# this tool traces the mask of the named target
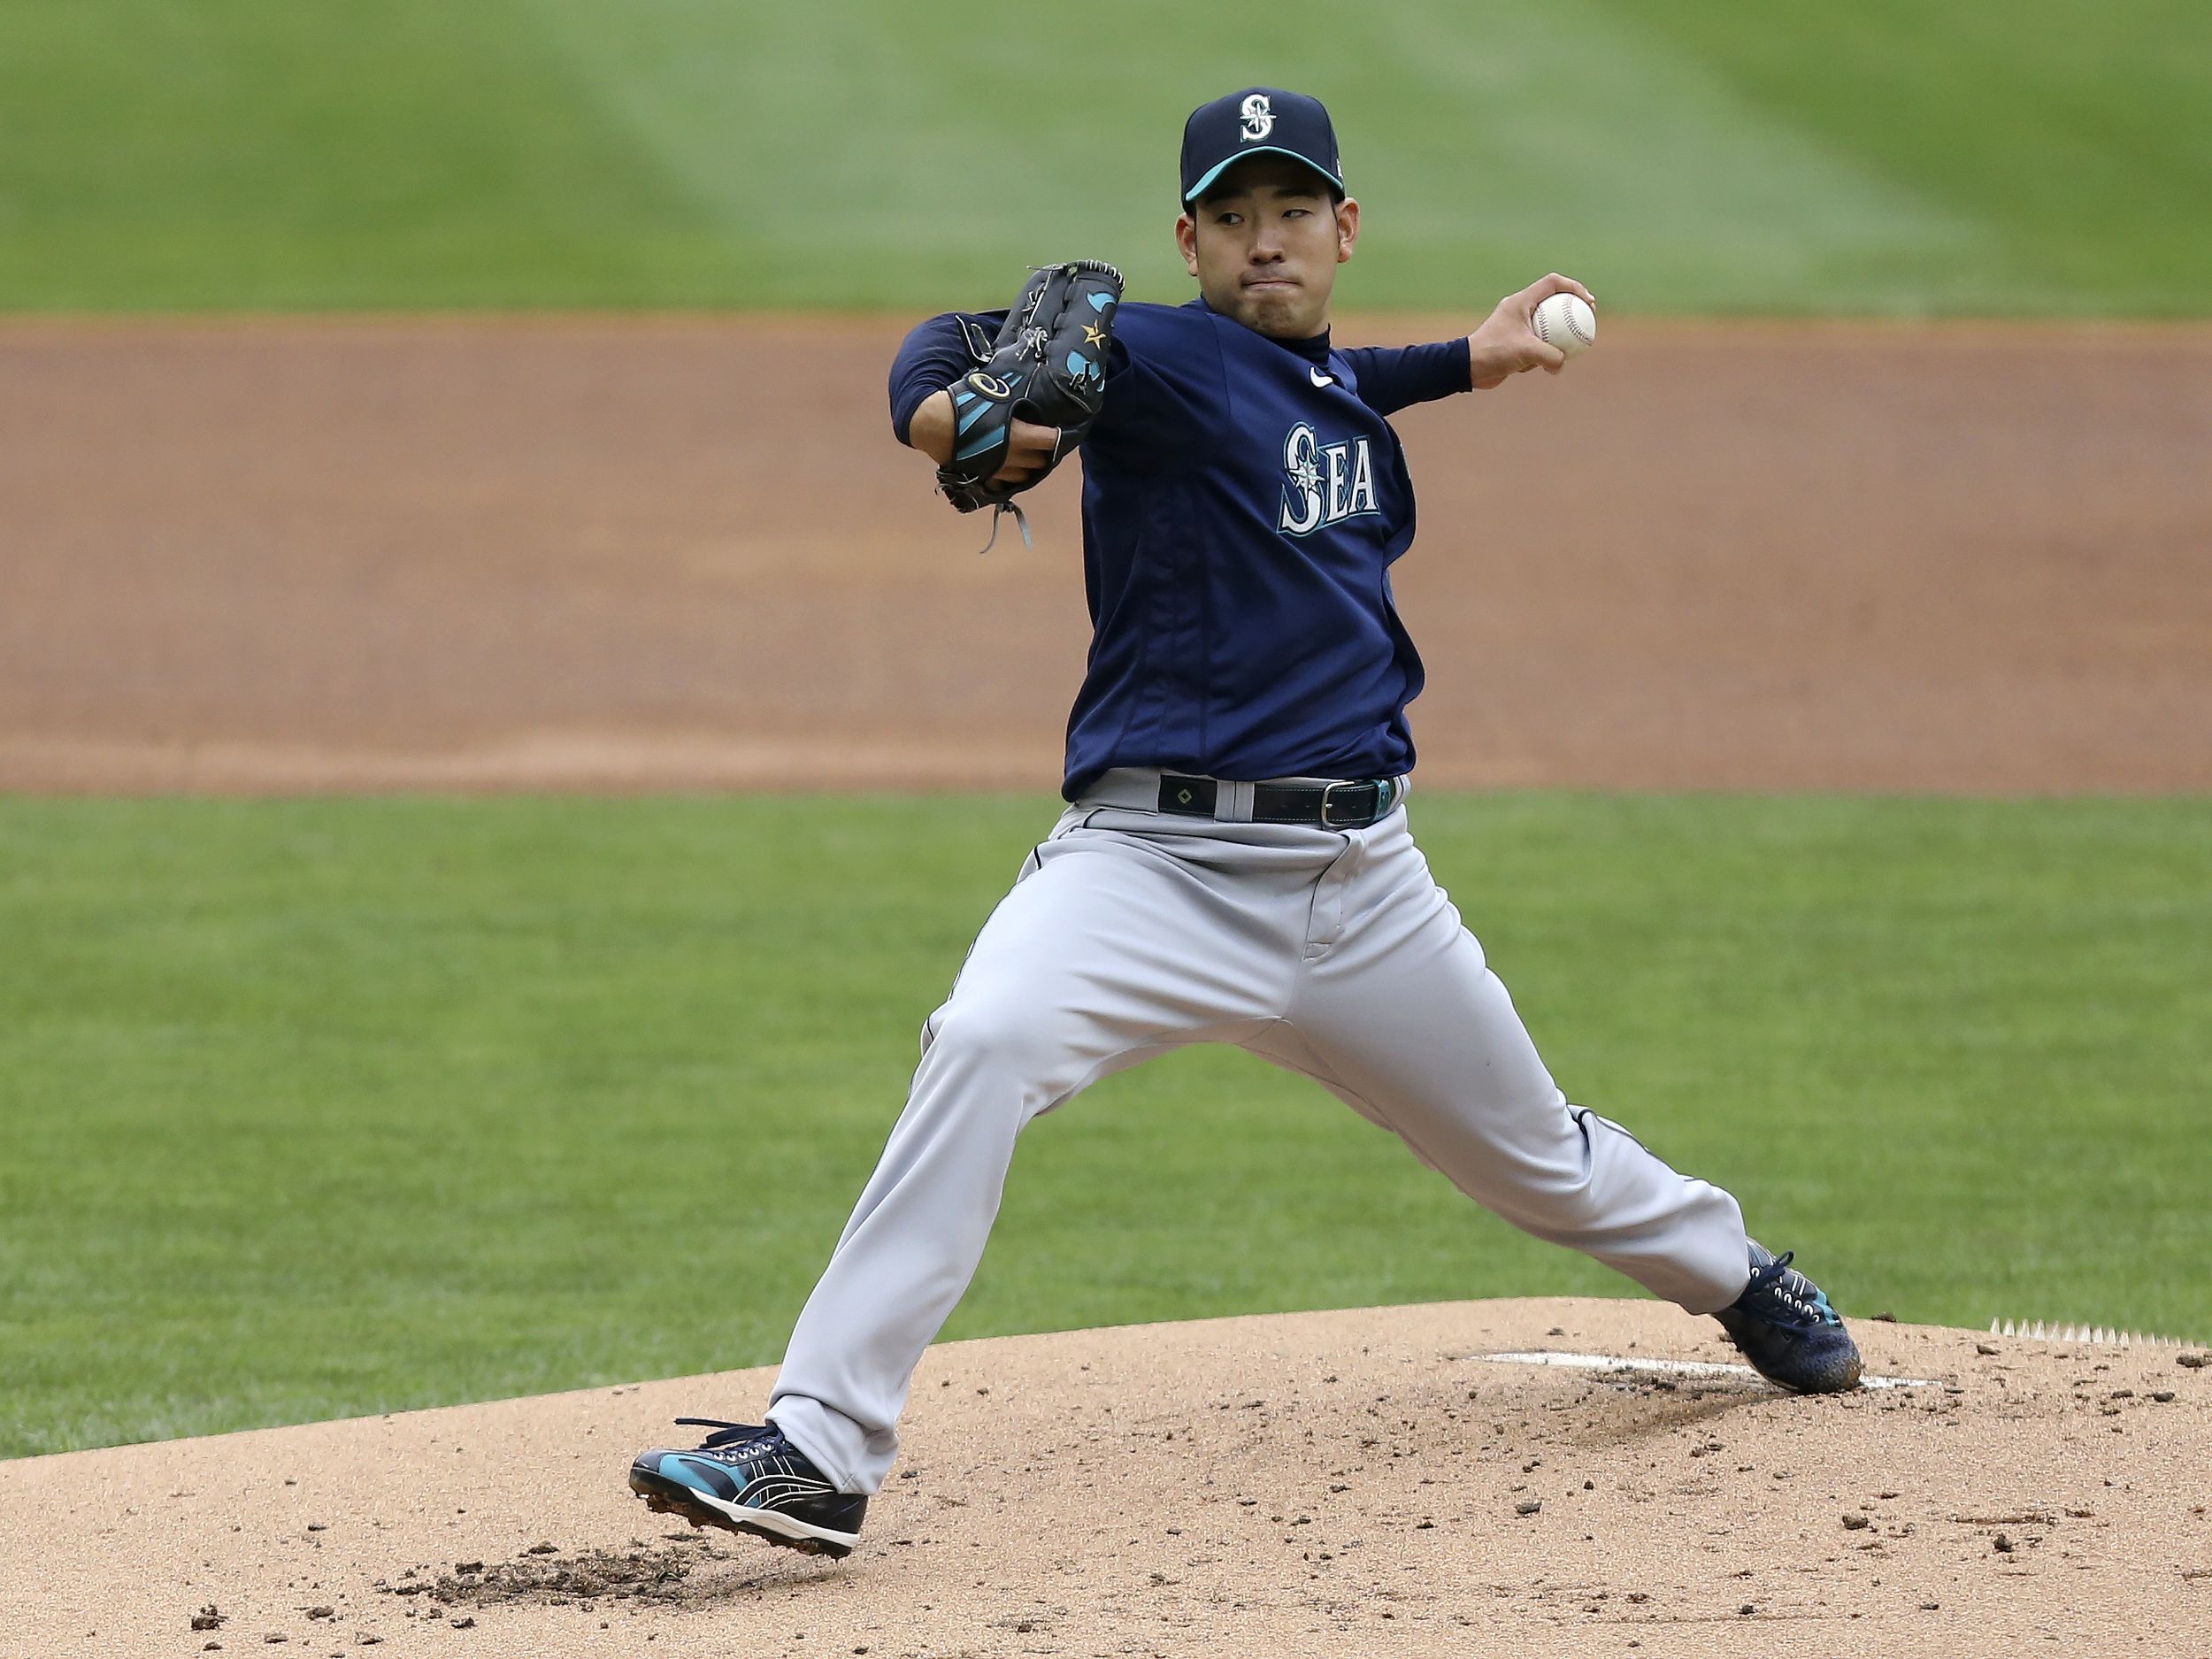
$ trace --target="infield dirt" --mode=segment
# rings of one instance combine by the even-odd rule
[[[0,787],[85,790],[906,786],[1049,787],[1087,637],[1072,475],[1036,492],[1037,548],[953,514],[932,496],[929,467],[889,438],[881,388],[899,326],[858,321],[615,319],[0,323]],[[1418,541],[1394,572],[1399,601],[1431,672],[1412,718],[1425,784],[2024,792],[2212,789],[2212,329],[1625,326],[1608,320],[1602,343],[1556,381],[1536,376],[1402,416],[1422,506]],[[1348,324],[1343,338],[1436,338],[1450,323]]]
[[[668,1527],[624,1489],[626,1462],[680,1415],[757,1412],[767,1371],[0,1463],[0,1653],[1185,1655],[2199,1654],[2212,1648],[2212,1373],[2165,1351],[2042,1343],[1859,1322],[1871,1366],[1928,1386],[1796,1401],[1748,1381],[1533,1370],[1481,1358],[1502,1348],[1726,1359],[1711,1326],[1650,1303],[1521,1302],[1361,1311],[997,1340],[935,1348],[921,1369],[903,1467],[843,1564]],[[932,503],[926,467],[886,436],[879,386],[897,330],[879,324],[603,320],[0,325],[0,788],[56,790],[1049,787],[1086,634],[1071,479],[1040,491],[1034,551]],[[1608,326],[1571,374],[1403,416],[1424,518],[1396,590],[1432,673],[1414,720],[1430,784],[2049,792],[2212,788],[2212,331]]]
[[[964,1342],[932,1349],[917,1379],[901,1471],[872,1508],[857,1553],[838,1563],[670,1525],[626,1491],[627,1460],[648,1444],[687,1443],[672,1416],[757,1414],[772,1374],[766,1370],[0,1464],[11,1570],[0,1589],[0,1654],[292,1652],[325,1655],[649,1654],[952,1655],[1617,1654],[1641,1655],[2202,1654],[2212,1625],[2212,1528],[2203,1474],[2212,1446],[2212,1369],[2182,1364],[2198,1351],[2052,1343],[1859,1321],[1870,1371],[1925,1384],[1823,1399],[1782,1396],[1752,1379],[1541,1370],[1484,1356],[1534,1349],[1715,1362],[1735,1357],[1710,1324],[1648,1301],[1514,1301],[1261,1317]]]

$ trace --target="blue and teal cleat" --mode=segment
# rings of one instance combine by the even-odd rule
[[[629,1472],[629,1485],[655,1511],[679,1514],[696,1527],[710,1525],[756,1535],[769,1542],[808,1553],[842,1558],[852,1552],[868,1503],[867,1495],[840,1493],[830,1480],[773,1425],[741,1425],[710,1419],[679,1418],[676,1422],[715,1430],[695,1449],[653,1448],[638,1455]]]
[[[1817,1286],[1791,1266],[1793,1252],[1776,1257],[1755,1241],[1750,1243],[1752,1278],[1735,1302],[1714,1315],[1734,1343],[1762,1375],[1789,1390],[1811,1394],[1847,1392],[1859,1386],[1862,1358],[1841,1319]]]

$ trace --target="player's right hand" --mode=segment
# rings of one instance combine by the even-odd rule
[[[1557,293],[1573,293],[1594,307],[1594,297],[1578,281],[1555,273],[1500,301],[1489,317],[1469,338],[1472,386],[1477,389],[1491,389],[1516,373],[1539,368],[1556,375],[1567,361],[1563,353],[1535,334],[1533,322],[1534,310],[1543,300]]]

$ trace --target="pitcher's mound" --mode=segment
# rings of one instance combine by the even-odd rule
[[[0,1464],[10,1568],[0,1586],[0,1653],[409,1655],[1405,1655],[2202,1653],[2212,1614],[2211,1372],[2188,1350],[2019,1340],[1857,1321],[1870,1373],[1909,1383],[1826,1400],[1784,1396],[1740,1371],[1712,1325],[1643,1301],[1513,1301],[1259,1317],[965,1342],[933,1349],[917,1379],[901,1471],[875,1504],[856,1555],[833,1563],[668,1524],[626,1490],[628,1459],[647,1444],[690,1443],[672,1416],[754,1417],[772,1376],[767,1370]]]

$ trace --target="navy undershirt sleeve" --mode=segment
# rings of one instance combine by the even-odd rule
[[[949,386],[975,365],[969,338],[978,330],[985,345],[995,339],[1006,314],[1001,311],[978,314],[948,313],[929,319],[909,332],[895,357],[889,376],[890,412],[895,434],[902,444],[908,442],[911,418],[928,396]]]
[[[1354,348],[1340,353],[1350,362],[1362,401],[1385,417],[1411,404],[1437,399],[1471,389],[1471,353],[1468,340],[1463,336],[1448,341],[1399,348]]]

